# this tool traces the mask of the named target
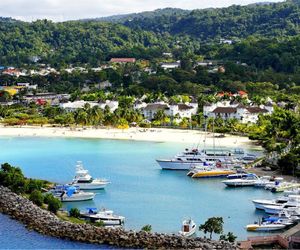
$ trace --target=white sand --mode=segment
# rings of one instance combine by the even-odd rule
[[[167,142],[187,143],[196,145],[199,144],[203,145],[204,139],[207,146],[213,146],[212,133],[207,133],[205,141],[205,133],[205,132],[193,130],[189,130],[152,128],[151,129],[137,128],[122,129],[108,128],[97,129],[93,128],[83,128],[79,127],[75,128],[47,127],[30,126],[14,127],[8,127],[0,126],[0,136],[18,136],[57,137],[64,137],[87,138],[116,139],[144,141]],[[223,138],[217,138],[215,141],[216,148],[222,146],[235,148],[236,147],[254,147],[254,142],[245,137],[227,135]]]

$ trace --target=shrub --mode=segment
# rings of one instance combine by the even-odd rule
[[[79,218],[80,216],[80,212],[78,208],[71,208],[70,212],[69,210],[69,215],[70,217]]]
[[[44,202],[45,204],[49,204],[49,201],[55,197],[50,193],[46,193],[44,196]]]
[[[144,226],[140,229],[142,230],[140,231],[151,232],[152,228],[152,226],[148,224]]]
[[[56,214],[59,209],[62,205],[61,201],[60,201],[56,198],[52,196],[52,197],[48,199],[48,209],[49,211],[54,213]]]
[[[30,200],[35,204],[38,206],[42,206],[44,200],[44,196],[42,195],[41,191],[35,190],[30,194],[29,199]]]

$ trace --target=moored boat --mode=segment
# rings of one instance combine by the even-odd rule
[[[208,178],[221,177],[225,177],[231,174],[235,173],[235,171],[228,168],[216,167],[204,167],[196,169],[194,173],[191,177],[194,178]]]
[[[57,185],[52,189],[48,191],[53,194],[53,196],[57,198],[61,201],[63,202],[82,201],[90,200],[94,199],[95,195],[95,193],[89,192],[84,192],[80,191],[78,187],[67,185]]]
[[[98,211],[97,208],[87,208],[87,210],[83,212],[80,212],[81,217],[89,220],[93,222],[96,222],[101,221],[106,226],[119,226],[123,225],[125,221],[125,217],[124,216],[116,215],[112,210],[108,210],[104,208],[103,208]]]
[[[179,232],[180,235],[182,236],[189,237],[196,233],[196,229],[197,227],[195,223],[192,219],[187,219],[182,222],[182,227],[180,231]]]
[[[91,175],[89,174],[88,170],[84,169],[82,162],[78,161],[76,167],[76,174],[71,184],[69,185],[74,185],[78,186],[81,190],[92,190],[103,189],[110,183],[108,180],[104,179],[93,179]]]
[[[224,184],[230,187],[235,187],[250,186],[254,186],[256,182],[259,178],[257,175],[253,174],[247,174],[247,176],[239,179],[231,179],[222,181]]]

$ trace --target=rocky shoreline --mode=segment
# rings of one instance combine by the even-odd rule
[[[220,241],[214,241],[207,239],[197,237],[197,238],[190,239],[178,236],[158,233],[150,233],[142,231],[136,232],[131,230],[126,232],[124,229],[115,229],[98,227],[88,224],[77,224],[61,220],[55,215],[37,206],[27,199],[12,192],[6,187],[0,186],[0,212],[8,215],[24,224],[27,228],[32,229],[42,234],[59,238],[88,243],[99,244],[107,244],[120,247],[129,248],[168,249],[235,249],[237,248],[228,242]]]

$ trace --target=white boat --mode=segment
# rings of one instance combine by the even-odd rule
[[[257,199],[252,201],[254,204],[256,208],[256,209],[260,209],[264,210],[265,206],[268,205],[281,205],[287,202],[288,200],[288,196],[281,196],[283,197],[279,197],[276,199],[268,200],[270,199]]]
[[[191,172],[194,173],[190,176],[193,178],[211,178],[224,177],[230,174],[236,173],[235,172],[235,171],[229,168],[224,168],[220,166],[221,167],[200,167],[196,168]]]
[[[288,195],[288,200],[286,203],[280,204],[276,203],[278,204],[264,205],[262,205],[262,207],[265,211],[266,213],[273,214],[277,214],[281,211],[286,208],[296,207],[300,207],[300,196],[298,195],[290,195],[289,197]]]
[[[92,190],[103,189],[107,186],[106,185],[110,183],[108,180],[104,179],[93,179],[91,175],[89,174],[88,170],[84,169],[82,162],[78,161],[76,167],[76,174],[71,184],[69,185],[74,185],[78,186],[81,190]]]
[[[80,212],[81,217],[84,218],[88,219],[94,222],[102,221],[103,222],[105,226],[118,226],[123,225],[125,221],[125,217],[124,216],[116,215],[112,210],[108,210],[104,208],[98,211],[97,208],[87,208],[87,211],[83,212]]]
[[[231,152],[215,151],[201,150],[195,149],[189,150],[191,149],[185,149],[185,151],[177,155],[171,159],[158,159],[156,160],[162,169],[171,170],[188,170],[192,168],[197,166],[214,165],[219,162],[224,166],[233,166],[240,165],[242,163],[238,160],[236,158]]]
[[[195,222],[191,219],[187,219],[182,222],[182,227],[180,231],[179,232],[180,235],[183,236],[188,237],[193,235],[194,234],[195,234],[197,226],[196,226]]]
[[[233,187],[251,186],[254,186],[256,182],[259,178],[257,175],[253,174],[248,174],[247,176],[239,179],[228,179],[221,182],[228,186]]]
[[[94,199],[95,195],[95,193],[89,192],[83,192],[78,189],[78,187],[66,185],[58,185],[49,191],[49,192],[53,194],[53,196],[57,198],[61,201],[64,202],[79,201],[83,201],[90,200]]]
[[[260,179],[256,181],[255,186],[256,187],[260,187],[264,188],[267,185],[274,184],[274,179],[273,181],[271,176],[263,176],[259,178]]]
[[[283,229],[288,226],[279,222],[261,222],[263,223],[251,224],[247,225],[246,228],[249,231],[274,231]]]

